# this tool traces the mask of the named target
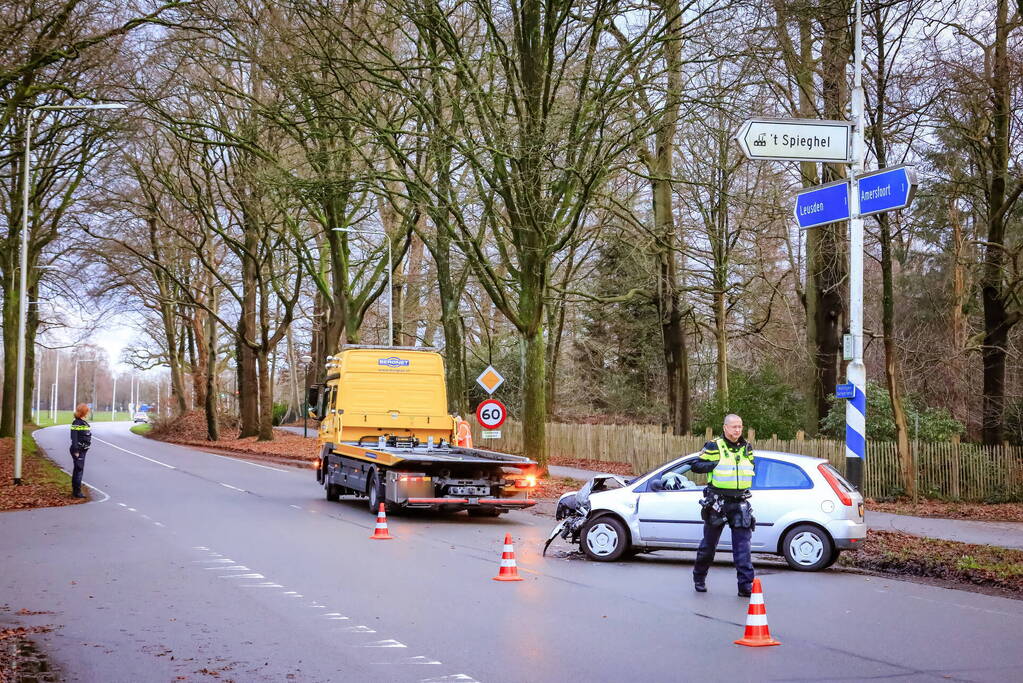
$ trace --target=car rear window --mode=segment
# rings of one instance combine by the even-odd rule
[[[757,457],[755,463],[753,489],[807,489],[813,487],[812,481],[804,471],[798,465]]]
[[[833,475],[840,485],[846,492],[851,493],[855,491],[854,487],[847,481],[839,471],[830,464],[825,464],[824,469],[828,470]]]

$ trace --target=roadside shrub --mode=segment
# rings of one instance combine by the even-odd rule
[[[952,417],[951,413],[945,408],[933,408],[922,405],[918,396],[908,395],[904,399],[909,438],[927,442],[947,442],[956,434],[962,435],[965,431],[964,426]],[[896,437],[895,422],[887,389],[875,382],[867,382],[867,438],[876,441],[894,441]],[[821,433],[835,440],[845,440],[845,424],[846,399],[840,399],[830,395],[831,408],[827,416],[821,422],[820,427]]]
[[[283,421],[289,411],[289,403],[278,403],[274,402],[272,406],[272,415],[271,417],[272,425],[279,426]]]
[[[724,416],[730,413],[738,414],[743,420],[744,427],[755,429],[758,438],[767,438],[776,433],[780,439],[793,439],[801,427],[803,414],[802,400],[795,388],[785,382],[775,368],[767,366],[751,373],[731,368],[729,378],[729,397],[727,404],[718,396],[703,402],[697,406],[693,429],[698,434],[711,427],[715,434],[720,433]]]

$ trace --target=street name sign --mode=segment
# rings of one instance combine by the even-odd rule
[[[836,385],[836,398],[845,399],[851,399],[855,397],[855,385],[852,383],[846,383]]]
[[[836,182],[809,188],[798,193],[796,197],[795,216],[799,229],[806,229],[834,222],[847,220],[851,217],[849,197],[849,184],[847,180],[836,181]]]
[[[804,119],[777,119],[758,118],[745,121],[735,138],[748,159],[851,163],[852,122],[843,121]]]
[[[912,165],[900,165],[879,170],[857,176],[860,201],[860,215],[864,216],[903,208],[911,204],[917,183],[915,169]]]

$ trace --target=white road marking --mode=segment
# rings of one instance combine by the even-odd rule
[[[218,578],[229,578],[234,579],[238,578],[255,579],[267,578],[261,574],[255,573],[249,574],[241,574],[223,575]]]
[[[376,631],[366,626],[362,625],[353,626],[347,627],[343,630],[347,632],[360,633],[376,633]]]
[[[437,678],[421,679],[420,683],[445,683],[451,681],[461,681],[467,683],[479,683],[476,679],[464,674],[455,674]]]
[[[439,665],[443,663],[436,660],[432,660],[424,656],[415,656],[408,658],[409,662],[417,664],[434,665]]]
[[[257,584],[242,584],[242,587],[269,588],[282,588],[282,585],[271,582],[264,582]]]
[[[229,567],[223,567],[219,566],[202,568],[205,570],[228,571],[228,570],[239,571],[251,571],[249,568],[241,565],[236,565]]]
[[[154,525],[161,527],[164,527],[165,525],[159,522],[154,522]]]
[[[245,490],[222,482],[218,482],[221,483],[219,484],[227,488],[237,491],[242,492],[246,492]]]
[[[334,617],[330,617],[327,619],[332,620],[349,620],[349,617],[345,616],[336,616]]]
[[[83,480],[83,484],[88,488],[96,491],[102,494],[105,497],[96,501],[90,500],[86,503],[100,503],[105,502],[110,499],[110,495],[86,481]],[[72,472],[58,465],[58,469],[59,469],[70,477],[72,476]]]
[[[131,507],[127,507],[127,509],[128,511],[137,512],[137,510],[135,508]]]
[[[151,462],[170,469],[177,469],[175,466],[165,463],[159,461],[137,453],[128,450],[115,445],[102,439],[95,437],[96,440],[106,444],[114,448]]]
[[[241,463],[256,467],[282,472],[288,472],[285,470],[273,467],[262,465],[238,458],[214,454],[204,451],[199,451],[206,455],[227,460]]]
[[[204,546],[194,546],[193,549],[200,550],[209,550],[209,548]]]
[[[127,507],[126,504],[122,503],[117,503],[117,505],[123,507]]]
[[[291,504],[291,505],[288,506],[298,510],[299,510],[303,509],[299,506]]]
[[[386,639],[363,645],[360,647],[375,648],[406,648],[406,645],[396,640],[390,639]]]

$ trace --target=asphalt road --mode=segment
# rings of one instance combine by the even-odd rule
[[[68,681],[274,680],[319,681],[443,681],[888,680],[1018,681],[1022,662],[1023,602],[837,571],[801,574],[772,561],[758,563],[771,631],[782,647],[746,648],[732,644],[742,634],[748,602],[735,596],[735,573],[725,561],[712,569],[707,595],[692,592],[690,577],[693,553],[663,552],[626,563],[601,564],[585,561],[565,548],[543,559],[539,549],[554,521],[524,510],[493,520],[422,515],[390,517],[391,541],[369,541],[376,520],[362,501],[326,502],[310,471],[273,467],[150,441],[129,433],[127,424],[96,424],[85,479],[95,490],[89,505],[0,514],[0,625],[54,625],[55,630],[38,638]],[[512,533],[523,583],[495,583],[505,531]],[[40,445],[67,467],[67,426],[36,431]]]

